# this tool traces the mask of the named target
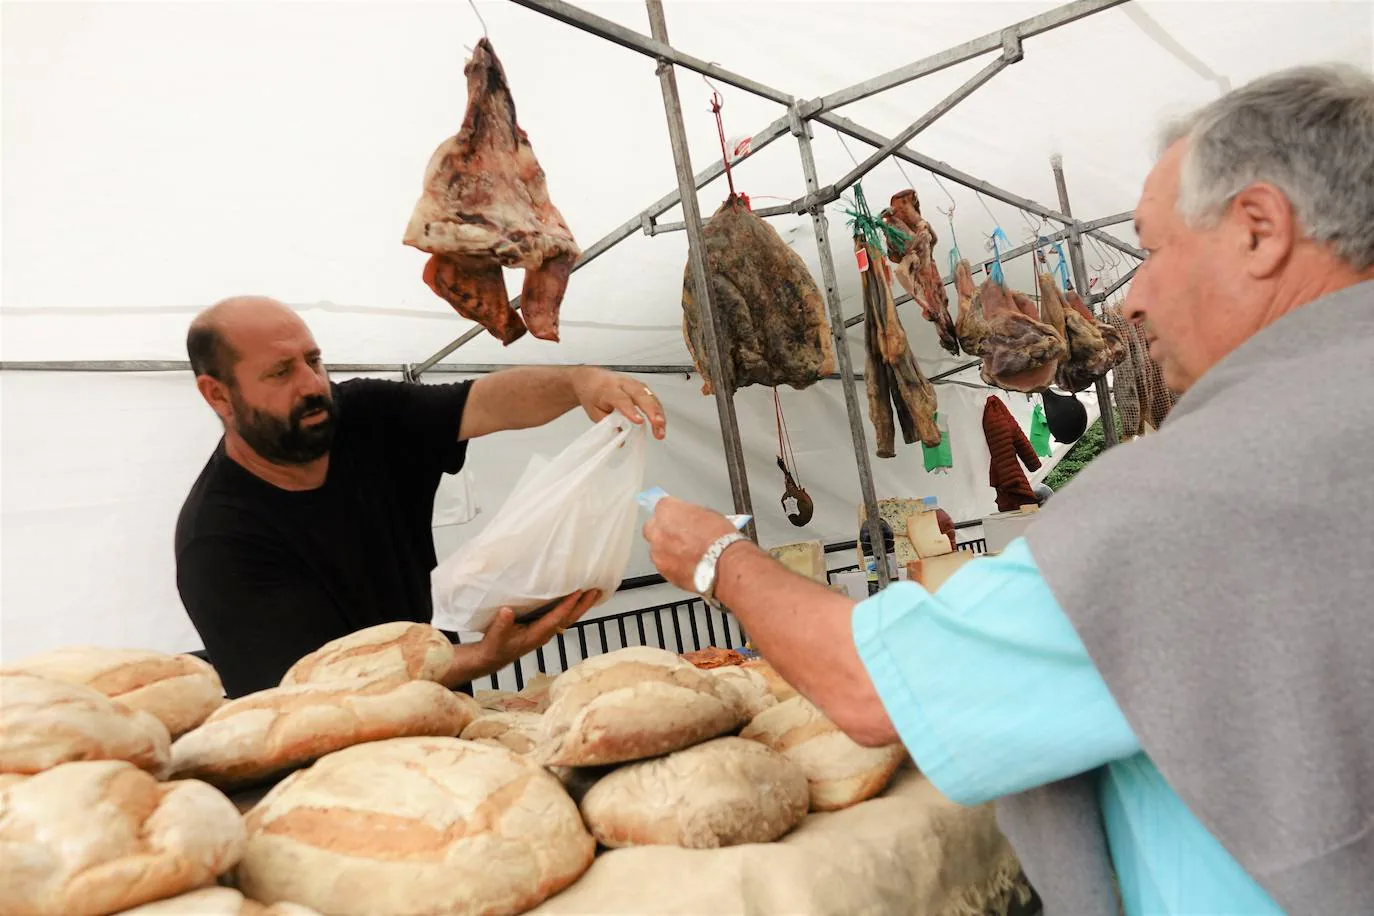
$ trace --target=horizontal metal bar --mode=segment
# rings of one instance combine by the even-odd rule
[[[1141,265],[1137,265],[1105,289],[1100,293],[1094,296],[1093,302],[1102,301],[1108,298],[1127,283],[1129,283]]]
[[[763,218],[785,215],[799,215],[803,210],[798,209],[799,202],[791,204],[780,205],[750,210],[754,215]],[[665,233],[685,230],[685,224],[682,220],[669,223],[652,222],[648,234],[654,236]]]
[[[858,164],[832,186],[820,192],[818,203],[827,204],[839,198],[841,192],[852,185],[927,128],[1012,63],[1018,62],[1021,58],[1019,46],[1007,49],[1003,56],[993,61],[943,99],[904,130],[881,146],[862,162]]]
[[[512,0],[517,4],[657,60],[669,62],[778,103],[789,106],[795,101],[791,95],[703,60],[680,52],[665,43],[560,0]]]
[[[643,231],[647,220],[652,226],[652,219],[680,203],[680,193],[675,189],[635,215],[585,250],[571,270],[575,272],[636,232]],[[750,150],[731,164],[736,165],[765,148],[774,141],[790,132],[790,116],[784,115],[751,137]],[[410,367],[415,378],[431,370],[441,361],[471,340],[486,331],[482,326],[476,325],[423,362]],[[725,173],[725,165],[718,161],[695,175],[696,188],[700,189]],[[512,299],[512,306],[518,308],[519,296]]]
[[[1126,0],[1078,0],[1021,21],[999,31],[987,34],[821,98],[819,111],[828,111],[854,102],[999,49],[1008,35],[1024,40],[1121,4]]]
[[[40,360],[36,361],[0,361],[0,371],[112,372],[176,372],[190,371],[190,362],[170,360]],[[660,365],[608,364],[600,367],[628,374],[678,374],[689,375],[697,372],[693,365]],[[381,372],[403,374],[406,367],[402,364],[386,363],[332,363],[327,365],[330,372],[345,374]],[[513,364],[445,364],[431,368],[431,372],[453,374],[486,374],[529,365]],[[561,363],[553,368],[565,367]]]

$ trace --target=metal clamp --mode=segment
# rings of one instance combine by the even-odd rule
[[[1002,35],[1002,60],[1008,64],[1020,62],[1024,57],[1021,35],[1015,29],[1008,29]]]

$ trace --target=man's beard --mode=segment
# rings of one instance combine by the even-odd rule
[[[318,395],[308,396],[294,406],[289,415],[284,419],[248,405],[241,399],[237,391],[232,391],[231,398],[234,409],[235,430],[259,456],[272,463],[290,465],[305,465],[318,459],[329,453],[337,424],[337,409],[331,398]],[[317,410],[325,411],[325,418],[309,426],[303,425],[302,420],[308,414]]]

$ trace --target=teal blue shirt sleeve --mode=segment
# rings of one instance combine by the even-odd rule
[[[1141,751],[1134,735],[1074,629],[1039,572],[1024,539],[1016,539],[997,557],[980,558],[961,567],[934,595],[914,583],[896,583],[854,607],[852,633],[860,656],[894,727],[924,774],[944,795],[961,804],[975,804],[1081,773]]]

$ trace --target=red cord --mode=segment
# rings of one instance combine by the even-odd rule
[[[722,159],[731,197],[736,197],[729,156],[726,147],[725,136],[721,114],[723,101],[719,93],[712,92],[712,110],[717,121],[719,138],[722,155]],[[746,207],[749,205],[746,199]]]

